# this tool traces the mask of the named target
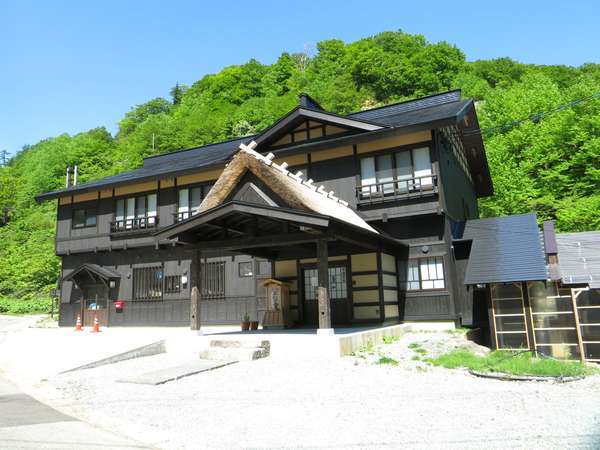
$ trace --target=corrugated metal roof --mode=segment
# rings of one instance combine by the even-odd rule
[[[467,221],[462,239],[472,239],[472,246],[465,278],[465,284],[479,284],[501,282],[536,280],[546,280],[547,276],[544,253],[535,214],[525,214],[510,216],[472,220]]]
[[[600,288],[600,231],[593,231],[591,232],[567,233],[557,234],[556,238],[558,250],[558,264],[563,284],[587,284],[593,288]]]

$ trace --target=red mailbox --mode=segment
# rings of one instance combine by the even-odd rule
[[[115,308],[117,312],[122,312],[122,311],[124,307],[124,301],[122,300],[117,300],[113,302]]]

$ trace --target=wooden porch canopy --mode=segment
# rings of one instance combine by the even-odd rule
[[[63,277],[62,281],[74,281],[78,286],[82,286],[86,284],[103,284],[107,286],[109,281],[120,279],[120,275],[116,272],[96,264],[91,264],[87,263],[80,266],[69,274]]]
[[[288,208],[276,207],[236,201],[231,201],[195,215],[186,220],[165,228],[154,234],[157,241],[167,239],[179,244],[197,247],[208,252],[235,252],[275,260],[316,257],[315,242],[327,242],[328,252],[330,256],[379,251],[398,256],[406,255],[407,247],[392,238],[326,215]]]

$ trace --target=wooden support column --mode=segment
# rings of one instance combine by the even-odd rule
[[[329,296],[328,250],[328,244],[326,239],[319,239],[317,242],[317,261],[318,283],[317,295],[318,305],[319,327],[318,334],[323,334],[328,335],[333,334],[333,330],[331,327],[331,308]]]
[[[195,251],[190,269],[191,292],[190,301],[190,328],[194,331],[201,332],[201,316],[200,293],[201,273],[200,268],[201,256],[199,251]]]
[[[536,357],[537,355],[537,348],[535,335],[533,327],[533,320],[532,311],[527,284],[524,280],[521,284],[523,294],[524,316],[526,327],[527,334],[529,345],[529,350],[533,352]]]

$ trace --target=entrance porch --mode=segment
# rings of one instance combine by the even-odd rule
[[[296,209],[249,203],[234,200],[215,207],[165,229],[155,235],[157,239],[169,239],[176,245],[186,246],[195,252],[191,273],[191,286],[196,288],[196,295],[192,294],[192,329],[199,329],[204,303],[215,301],[210,298],[213,288],[211,280],[206,278],[206,258],[226,254],[246,254],[272,261],[273,278],[286,283],[289,291],[289,315],[294,326],[316,327],[331,333],[333,328],[388,322],[397,323],[401,314],[401,298],[399,294],[398,263],[407,258],[407,247],[386,235],[343,221],[331,216]],[[265,294],[257,292],[257,319],[262,322],[262,315],[268,306]]]

